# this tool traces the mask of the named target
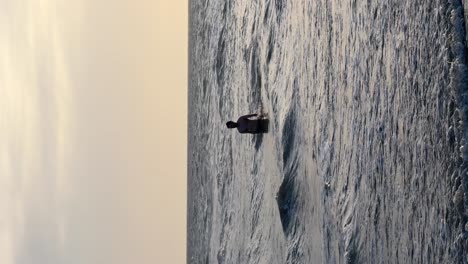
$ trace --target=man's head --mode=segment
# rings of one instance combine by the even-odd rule
[[[234,128],[236,128],[238,126],[237,123],[232,121],[228,121],[226,124],[227,127],[231,129]]]

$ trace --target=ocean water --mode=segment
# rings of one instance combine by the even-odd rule
[[[188,195],[188,226],[187,263],[468,263],[468,165],[467,139],[468,103],[463,8],[460,0],[401,0],[379,1],[331,0],[261,1],[198,0],[190,1]],[[266,113],[270,120],[269,133],[261,135],[242,135],[225,127],[224,123],[245,114]]]

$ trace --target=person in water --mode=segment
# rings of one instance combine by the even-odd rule
[[[253,134],[262,133],[267,133],[268,131],[268,125],[269,121],[267,119],[263,119],[263,117],[258,115],[259,114],[248,114],[250,115],[245,115],[240,117],[237,121],[238,122],[228,121],[225,125],[230,129],[237,128],[240,134],[241,133],[249,133]],[[260,118],[253,120],[249,118],[254,117],[257,116]]]

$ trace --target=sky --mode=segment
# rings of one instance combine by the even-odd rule
[[[0,263],[88,263],[185,263],[186,245],[187,56],[187,3],[183,0],[166,1],[162,0],[0,0]]]

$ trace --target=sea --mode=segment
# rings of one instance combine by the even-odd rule
[[[460,0],[293,0],[190,0],[189,5],[189,66],[187,263],[266,263],[468,263],[468,88],[464,8]],[[224,123],[249,113],[263,113],[270,121],[268,133],[251,135],[227,129]]]

